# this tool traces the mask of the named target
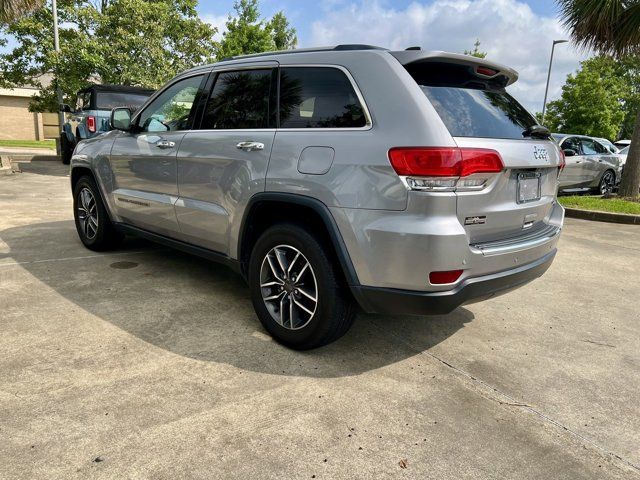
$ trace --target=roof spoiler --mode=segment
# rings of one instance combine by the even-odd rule
[[[518,77],[518,73],[513,69],[497,63],[491,62],[481,58],[471,56],[440,51],[425,51],[411,49],[413,50],[395,51],[388,52],[392,55],[405,67],[414,66],[430,63],[447,63],[471,67],[478,77],[487,80],[496,79],[500,77],[505,77],[504,86],[510,85],[517,81]]]

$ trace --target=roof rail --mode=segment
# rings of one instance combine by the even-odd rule
[[[264,57],[265,56],[290,54],[297,53],[317,52],[328,51],[345,51],[368,50],[388,50],[385,48],[371,45],[361,44],[342,44],[334,46],[317,47],[286,50],[265,52],[252,54],[232,56],[221,59],[220,61],[224,61],[248,58]]]

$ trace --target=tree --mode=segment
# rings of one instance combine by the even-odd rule
[[[474,44],[474,49],[472,50],[465,50],[463,54],[473,56],[479,58],[486,58],[487,54],[486,52],[483,52],[479,50],[479,49],[481,42],[480,42],[478,38]]]
[[[611,139],[618,138],[632,91],[628,76],[624,74],[625,70],[623,62],[616,62],[613,58],[606,56],[597,56],[581,63],[581,69],[575,74],[568,75],[566,82],[562,89],[562,98],[549,103],[547,113],[545,117],[545,124],[553,131],[582,134]],[[638,85],[638,78],[634,81]]]
[[[640,56],[640,0],[556,0],[560,8],[560,15],[566,28],[570,31],[573,41],[579,46],[619,59],[628,56]],[[632,137],[632,142],[625,166],[619,192],[621,196],[638,196],[640,189],[640,108],[635,114],[635,120]]]
[[[38,0],[0,0],[0,24],[14,21],[21,16],[34,10],[41,6],[42,2]]]
[[[157,88],[177,73],[192,66],[212,61],[215,53],[214,28],[197,17],[196,0],[58,0],[58,13],[60,24],[60,55],[54,53],[51,8],[42,7],[16,21],[0,27],[0,33],[14,38],[18,44],[10,51],[0,55],[0,87],[13,87],[29,84],[40,89],[40,94],[34,97],[29,108],[35,111],[58,110],[54,86],[47,83],[47,76],[55,72],[68,102],[79,89],[91,82],[114,83]]]
[[[234,4],[235,16],[230,15],[226,24],[227,29],[218,47],[218,58],[224,58],[239,55],[294,48],[297,43],[296,30],[290,27],[287,19],[283,12],[277,12],[270,21],[261,20],[257,0],[237,0]]]

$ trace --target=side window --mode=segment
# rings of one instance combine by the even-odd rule
[[[610,153],[608,149],[603,145],[597,141],[593,141],[595,149],[598,154],[608,154]]]
[[[344,72],[336,68],[326,67],[283,67],[280,73],[280,102],[279,107],[281,128],[338,128],[361,127],[366,126],[366,119],[363,108],[350,81]]]
[[[584,155],[594,155],[598,154],[596,144],[593,140],[589,139],[583,139],[585,138],[581,139],[581,143]]]
[[[196,97],[204,76],[200,75],[180,80],[164,90],[142,113],[138,121],[138,125],[143,132],[162,132],[182,130],[187,130],[191,128],[190,121],[190,114]]]
[[[579,155],[581,154],[580,141],[578,138],[574,137],[570,137],[565,140],[562,145],[563,150],[564,149],[568,149],[573,150]]]
[[[274,110],[270,105],[272,78],[272,69],[252,69],[254,70],[232,71],[219,73],[212,91],[207,102],[200,129],[257,129],[275,127],[275,121],[271,117]]]

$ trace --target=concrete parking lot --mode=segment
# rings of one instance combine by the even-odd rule
[[[497,299],[461,308],[448,316],[420,317],[359,315],[351,331],[337,343],[311,352],[293,352],[271,341],[255,318],[246,287],[238,276],[220,266],[145,242],[130,239],[120,251],[100,254],[83,249],[74,230],[67,168],[54,161],[22,163],[22,173],[0,177],[0,478],[306,479],[402,478],[439,479],[579,479],[640,478],[640,228],[568,219],[555,263],[543,278]]]

